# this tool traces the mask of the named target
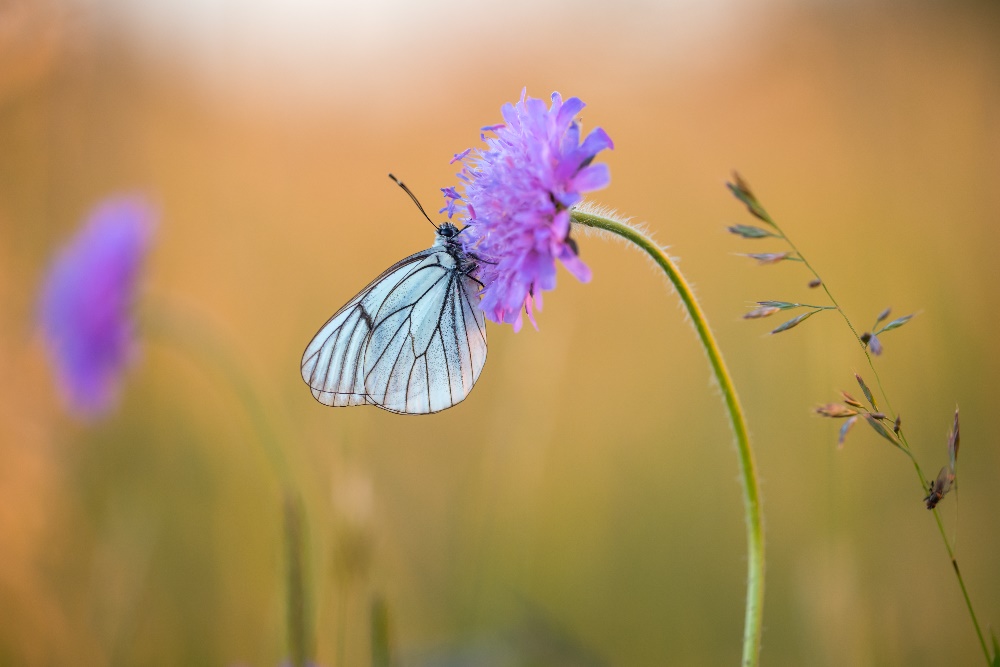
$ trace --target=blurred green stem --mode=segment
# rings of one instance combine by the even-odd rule
[[[309,647],[305,577],[305,531],[301,501],[296,496],[286,495],[285,508],[286,582],[288,640],[291,657],[291,664],[295,667],[306,667],[309,654]]]
[[[143,309],[140,319],[144,335],[176,349],[210,375],[219,372],[226,380],[245,410],[262,451],[284,489],[294,489],[290,469],[276,434],[267,417],[265,409],[232,349],[231,345],[226,344],[221,336],[201,318],[194,317],[163,299],[149,299],[151,305]]]
[[[219,372],[227,380],[250,420],[253,432],[283,491],[286,559],[286,595],[289,649],[293,666],[304,666],[309,655],[307,586],[305,582],[304,511],[292,477],[291,470],[264,407],[231,347],[204,319],[191,316],[164,299],[149,299],[150,304],[142,311],[140,320],[146,336],[176,349],[208,373]]]
[[[744,667],[758,665],[761,639],[764,586],[764,544],[759,487],[754,459],[744,415],[730,375],[705,317],[689,286],[676,266],[663,250],[650,239],[632,227],[608,218],[578,211],[571,212],[573,222],[617,235],[633,243],[649,255],[664,272],[678,293],[694,325],[723,395],[731,425],[735,435],[743,482],[748,558],[747,590],[742,660]]]
[[[893,408],[867,346],[860,336],[857,330],[820,275],[794,243],[773,219],[762,208],[757,210],[763,220],[772,226],[798,256],[809,271],[820,284],[836,310],[841,316],[860,346],[875,379],[891,420],[898,415]],[[974,609],[952,547],[937,508],[935,507],[932,512],[950,560],[980,644],[988,665],[993,665],[984,635]],[[903,446],[902,450],[910,459],[918,476],[922,492],[926,492],[929,483],[912,451],[902,427],[897,434]]]
[[[391,627],[388,606],[384,598],[377,595],[372,601],[369,613],[370,613],[371,667],[391,667],[393,662],[391,648]]]

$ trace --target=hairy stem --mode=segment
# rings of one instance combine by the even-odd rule
[[[730,375],[705,317],[688,284],[672,260],[650,239],[632,227],[605,217],[573,210],[571,219],[578,224],[612,233],[632,242],[649,255],[664,272],[678,293],[694,325],[724,398],[727,412],[736,440],[743,483],[748,558],[747,591],[743,641],[742,666],[749,667],[758,665],[762,630],[762,621],[764,586],[764,539],[761,514],[761,502],[755,463],[744,415]]]

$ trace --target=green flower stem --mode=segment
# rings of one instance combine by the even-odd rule
[[[140,321],[145,335],[178,350],[208,373],[218,372],[227,380],[250,420],[253,432],[283,491],[286,563],[286,599],[289,648],[293,666],[304,667],[309,653],[309,627],[304,542],[304,507],[294,484],[291,469],[264,407],[231,347],[204,320],[190,316],[168,302],[157,300],[154,305],[142,310]]]
[[[688,284],[674,263],[659,246],[631,226],[595,214],[572,211],[573,222],[617,235],[635,244],[650,256],[665,273],[679,295],[694,325],[725,400],[726,408],[736,440],[743,482],[748,558],[747,593],[743,642],[742,665],[746,667],[758,665],[761,638],[764,586],[764,541],[761,513],[761,503],[755,463],[744,415],[730,375],[705,317]]]
[[[309,654],[308,647],[311,643],[308,636],[305,546],[306,541],[303,506],[296,496],[286,495],[284,508],[286,560],[286,618],[291,664],[295,667],[306,667]]]
[[[765,214],[764,220],[775,228],[788,245],[802,260],[805,266],[820,283],[834,307],[839,313],[854,337],[858,342],[877,383],[880,392],[890,415],[898,415],[893,408],[867,346],[862,340],[855,327],[828,287],[826,283],[793,242],[770,216]],[[950,560],[977,636],[988,665],[993,666],[993,662],[983,633],[949,539],[948,538],[938,510],[935,506],[932,512]],[[922,491],[926,491],[929,482],[912,452],[903,430],[901,428],[898,435],[903,445],[902,450],[911,460],[919,479]]]

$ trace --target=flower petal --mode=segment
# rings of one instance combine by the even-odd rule
[[[606,187],[610,182],[610,171],[606,164],[593,164],[581,170],[573,180],[573,185],[576,190],[580,192],[588,192]]]
[[[576,97],[572,97],[565,101],[559,109],[556,121],[556,125],[560,127],[568,127],[579,113],[587,105]]]

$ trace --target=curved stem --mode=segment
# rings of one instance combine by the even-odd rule
[[[650,256],[664,272],[678,293],[694,325],[723,395],[728,415],[736,440],[743,483],[748,553],[747,593],[743,642],[742,665],[746,667],[757,665],[761,640],[764,585],[764,541],[759,487],[754,459],[744,415],[730,375],[705,317],[689,286],[674,263],[660,247],[647,237],[628,225],[595,214],[572,211],[572,222],[615,234],[635,244]]]
[[[140,319],[145,335],[178,350],[210,375],[215,371],[223,376],[246,412],[261,450],[284,489],[293,489],[292,474],[277,435],[272,427],[264,407],[231,347],[225,343],[211,327],[201,319],[192,316],[166,299],[157,299],[154,307],[145,308]]]

